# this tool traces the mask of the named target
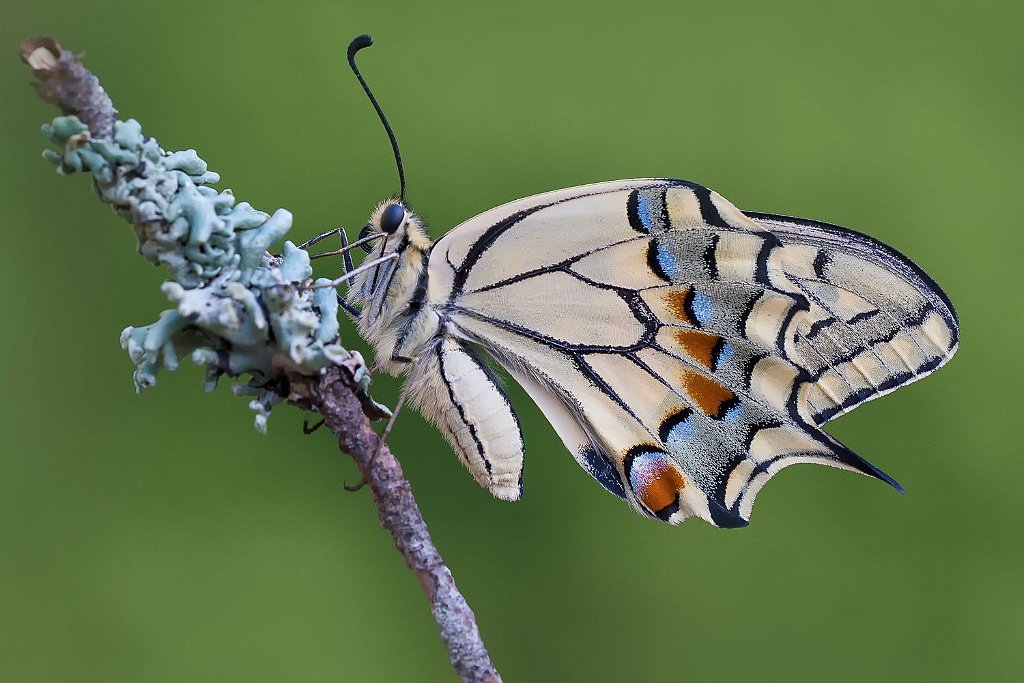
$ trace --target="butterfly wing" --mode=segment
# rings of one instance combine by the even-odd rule
[[[757,492],[775,472],[795,462],[814,462],[862,472],[898,484],[818,428],[829,417],[937,367],[956,347],[956,318],[935,286],[894,252],[865,237],[840,239],[823,227],[757,214],[750,219],[715,192],[686,181],[651,179],[596,184],[523,199],[479,215],[448,233],[430,251],[428,298],[443,317],[444,333],[479,345],[499,362],[538,403],[578,462],[606,488],[646,514],[674,523],[694,514],[720,526],[745,526]],[[876,324],[883,318],[910,335],[896,344],[863,326],[870,304]],[[830,370],[861,370],[874,394],[855,383],[838,393]],[[859,261],[871,266],[874,281],[858,276]],[[871,358],[887,369],[885,377],[869,366]],[[884,364],[889,355],[904,359],[898,367]],[[924,340],[919,358],[907,351]],[[885,298],[877,292],[904,292]]]
[[[779,237],[790,249],[783,267],[789,283],[805,296],[810,304],[809,316],[792,329],[794,359],[809,375],[806,401],[813,423],[820,425],[868,401],[930,374],[954,354],[958,344],[958,322],[954,307],[936,283],[914,263],[894,249],[854,230],[818,221],[746,211],[747,216]]]

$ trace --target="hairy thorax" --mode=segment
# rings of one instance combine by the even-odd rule
[[[373,346],[378,368],[395,377],[431,345],[439,329],[439,316],[426,304],[427,268],[430,242],[418,229],[410,229],[387,253],[398,253],[398,258],[384,265],[376,275],[372,269],[356,283],[349,298],[364,308],[358,325],[360,332]]]

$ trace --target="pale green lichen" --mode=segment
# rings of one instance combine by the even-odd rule
[[[157,322],[143,327],[128,327],[121,333],[121,343],[137,367],[134,376],[137,391],[154,385],[159,368],[174,370],[186,355],[207,369],[204,388],[212,391],[221,375],[250,377],[233,385],[234,394],[254,397],[249,406],[256,412],[255,427],[264,433],[270,408],[285,399],[309,406],[309,382],[330,365],[345,365],[362,389],[364,403],[379,414],[387,411],[366,396],[370,376],[360,355],[340,346],[337,297],[332,288],[312,289],[309,253],[286,241],[280,257],[267,251],[291,229],[292,214],[281,208],[271,216],[235,199],[230,190],[218,191],[209,186],[220,179],[193,150],[165,153],[155,139],[144,136],[137,121],[116,121],[113,139],[92,139],[86,126],[73,116],[61,116],[43,127],[44,136],[62,151],[46,150],[43,155],[63,174],[90,172],[100,197],[134,228],[140,254],[154,264],[166,266],[172,278],[160,288],[176,308],[162,312]]]

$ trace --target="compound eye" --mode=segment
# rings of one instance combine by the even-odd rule
[[[401,226],[405,218],[405,210],[403,206],[399,204],[390,204],[382,213],[380,222],[381,230],[388,234],[394,234]]]

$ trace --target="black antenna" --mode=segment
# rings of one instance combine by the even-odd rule
[[[348,47],[347,54],[349,65],[366,93],[377,113],[389,137],[393,150],[398,170],[400,183],[400,199],[404,204],[406,189],[406,184],[403,166],[399,149],[395,135],[381,108],[355,63],[355,54],[360,50],[374,44],[371,35],[363,34],[352,40]]]

